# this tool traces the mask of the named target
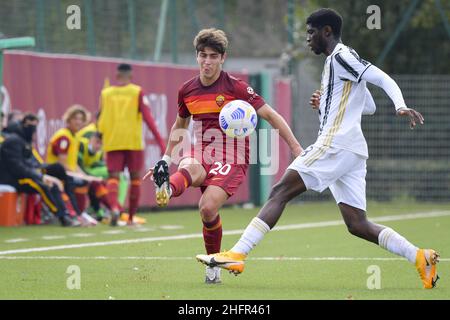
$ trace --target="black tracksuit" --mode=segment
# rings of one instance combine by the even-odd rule
[[[43,176],[41,172],[29,165],[32,157],[32,148],[31,144],[25,140],[21,124],[15,123],[6,128],[3,135],[5,139],[0,147],[0,184],[7,184],[13,186],[17,191],[27,193],[39,193],[47,207],[60,218],[67,214],[67,210],[61,197],[61,194],[57,186],[49,187],[43,181]]]

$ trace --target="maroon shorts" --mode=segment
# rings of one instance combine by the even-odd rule
[[[213,185],[221,188],[231,197],[245,180],[248,167],[248,164],[236,164],[238,163],[231,164],[224,161],[217,161],[211,158],[204,159],[203,148],[200,152],[196,152],[194,145],[192,149],[184,154],[182,158],[194,158],[201,163],[207,174],[205,179],[200,187],[202,194],[208,186]]]
[[[201,191],[204,192],[208,186],[212,185],[217,186],[221,188],[230,196],[232,196],[243,182],[246,176],[248,165],[244,164],[224,164],[220,162],[216,162],[213,164],[202,164],[207,174],[206,178],[201,186]]]
[[[130,172],[138,172],[142,169],[144,161],[144,154],[143,150],[119,150],[117,151],[110,151],[105,153],[107,167],[109,172],[121,172],[127,167]]]

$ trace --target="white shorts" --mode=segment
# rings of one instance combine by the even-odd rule
[[[366,172],[366,158],[347,150],[313,145],[306,149],[303,153],[292,162],[288,169],[294,170],[298,172],[304,182],[307,189],[322,192],[328,187],[337,203],[343,203],[366,211],[366,184],[365,180]]]

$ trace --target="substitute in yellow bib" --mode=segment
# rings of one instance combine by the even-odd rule
[[[64,113],[63,118],[66,126],[58,130],[50,139],[47,149],[47,163],[51,164],[55,163],[59,163],[64,166],[70,179],[68,179],[71,185],[69,189],[73,190],[77,199],[76,204],[71,201],[74,208],[82,223],[86,225],[95,225],[97,221],[84,212],[85,206],[85,198],[87,194],[88,184],[92,179],[79,168],[77,163],[79,147],[79,141],[75,135],[90,119],[90,114],[82,105],[73,105]]]
[[[144,96],[141,87],[132,83],[132,67],[128,64],[120,64],[117,69],[117,86],[111,86],[102,90],[100,98],[100,115],[98,121],[98,130],[102,134],[103,146],[106,156],[106,163],[108,168],[109,176],[107,184],[108,192],[114,213],[111,224],[116,225],[120,212],[120,207],[117,198],[118,192],[119,174],[127,167],[130,173],[131,181],[129,200],[129,223],[133,224],[133,216],[137,211],[140,193],[140,173],[144,160],[143,152],[144,146],[142,131],[142,121],[144,121],[153,134],[163,153],[165,149],[165,144],[158,130],[149,108],[144,102]]]
[[[76,133],[76,138],[81,141],[82,138],[86,138],[88,139],[94,134],[99,131],[98,130],[96,123],[92,122],[81,129]]]

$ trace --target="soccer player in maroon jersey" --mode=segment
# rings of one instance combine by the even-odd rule
[[[230,148],[226,143],[227,137],[220,129],[218,117],[222,107],[227,103],[237,99],[246,101],[252,105],[257,112],[258,116],[268,121],[274,129],[278,129],[280,136],[284,139],[291,149],[293,156],[297,157],[303,150],[285,120],[262,99],[247,83],[230,75],[222,70],[222,66],[225,61],[228,42],[226,35],[222,30],[214,29],[204,29],[199,32],[194,41],[199,69],[199,75],[184,83],[178,94],[178,115],[172,127],[167,148],[163,158],[148,172],[144,179],[152,174],[156,189],[156,201],[160,207],[167,206],[170,198],[180,196],[189,186],[201,188],[202,194],[199,203],[199,208],[202,221],[205,247],[208,254],[220,252],[222,233],[222,228],[219,210],[223,205],[236,191],[245,178],[248,166],[249,147],[247,138],[242,151],[239,155],[236,138]],[[183,158],[179,164],[178,171],[170,177],[168,167],[171,162],[171,155],[178,142],[178,138],[172,134],[178,129],[188,129],[191,118],[195,121],[194,126],[197,141],[194,147],[195,151]],[[205,283],[220,283],[220,269],[207,267]],[[218,131],[223,142],[216,143],[216,150],[209,155],[208,148],[211,144],[210,131],[217,136]],[[246,161],[237,161],[237,157],[242,157],[242,153]]]

